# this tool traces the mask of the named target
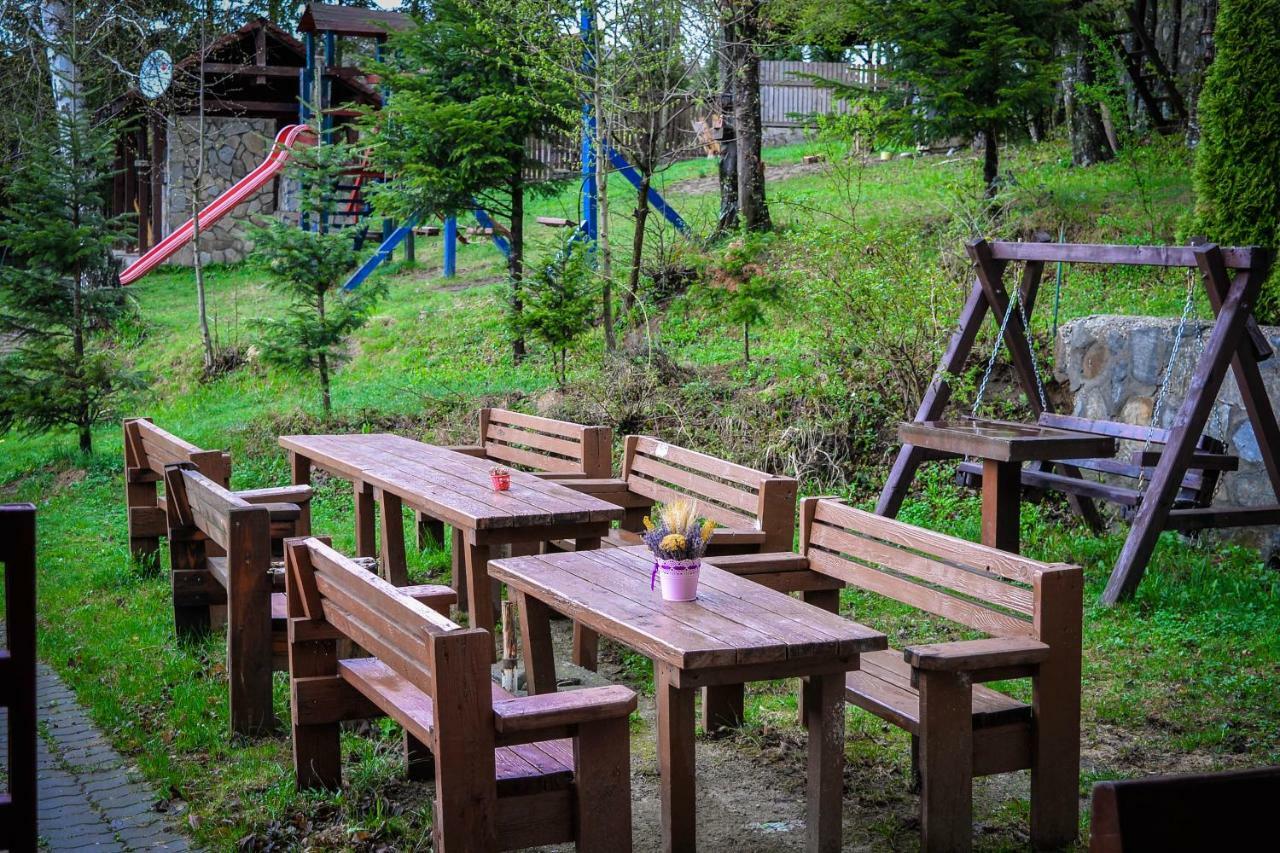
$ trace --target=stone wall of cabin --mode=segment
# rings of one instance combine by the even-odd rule
[[[1175,360],[1170,364],[1179,325],[1179,318],[1101,315],[1074,320],[1060,327],[1055,346],[1055,378],[1070,389],[1076,415],[1093,419],[1120,421],[1141,426],[1151,425],[1165,373],[1169,368],[1169,382],[1153,426],[1169,428],[1185,398],[1189,381],[1213,326],[1207,320],[1189,321],[1183,331]],[[1247,417],[1233,375],[1229,370],[1205,432],[1228,443],[1227,451],[1239,456],[1239,470],[1223,475],[1215,500],[1223,505],[1252,506],[1277,503],[1262,462],[1259,441]],[[1263,331],[1279,355],[1259,364],[1272,403],[1280,412],[1280,327],[1263,327]],[[1244,528],[1221,533],[1270,554],[1280,548],[1280,528]],[[1139,448],[1138,443],[1122,449],[1123,454]]]
[[[276,130],[275,120],[256,118],[205,117],[205,172],[203,204],[207,204],[262,163],[270,150]],[[172,117],[168,123],[168,149],[164,205],[166,233],[170,233],[192,216],[191,194],[193,181],[199,167],[198,120],[195,116]],[[208,230],[201,230],[202,258],[205,263],[233,263],[244,259],[252,249],[245,225],[248,220],[276,214],[283,181],[278,179],[264,187]],[[188,245],[174,255],[170,262],[190,266],[193,261],[193,249]]]

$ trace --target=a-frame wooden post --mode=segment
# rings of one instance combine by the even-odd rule
[[[1198,440],[1214,406],[1229,364],[1233,367],[1250,422],[1254,430],[1274,492],[1280,501],[1280,465],[1275,454],[1280,450],[1280,429],[1259,373],[1252,341],[1246,346],[1245,332],[1272,261],[1272,252],[1256,248],[1250,249],[1250,263],[1230,280],[1220,248],[1209,243],[1192,248],[1216,314],[1214,327],[1190,382],[1188,392],[1174,420],[1168,442],[1145,493],[1129,535],[1101,599],[1110,604],[1131,596],[1137,589],[1160,534],[1170,519],[1173,501]]]

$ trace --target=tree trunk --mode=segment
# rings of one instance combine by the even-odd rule
[[[734,94],[740,57],[737,30],[731,12],[722,16],[720,37],[718,79],[720,94],[720,112],[722,120],[720,140],[719,174],[720,210],[717,226],[718,233],[734,230],[739,226],[737,147],[734,116]]]
[[[523,181],[518,172],[510,185],[511,208],[509,273],[511,293],[510,298],[510,308],[515,329],[512,344],[513,359],[518,365],[526,355],[526,346],[523,332],[518,329],[523,307],[521,291],[522,287],[524,238],[523,231],[524,207],[524,188]]]
[[[193,264],[197,296],[198,322],[203,351],[203,365],[206,376],[211,374],[214,364],[214,349],[209,327],[202,257],[202,235],[199,216],[201,208],[206,164],[205,103],[205,76],[201,67],[199,73],[197,116],[197,138],[198,156],[196,173],[193,178],[191,190],[192,218],[193,227],[192,238]],[[205,19],[202,18],[200,26],[200,55],[203,62],[207,48]]]
[[[32,23],[41,34],[50,68],[54,104],[57,111],[68,117],[78,116],[83,106],[83,98],[77,66],[74,57],[69,53],[65,30],[72,22],[72,9],[66,0],[43,0],[38,9],[33,6],[30,13]]]
[[[761,157],[762,139],[762,124],[759,82],[759,55],[761,0],[746,0],[738,4],[738,39],[742,54],[742,66],[737,70],[734,100],[737,140],[738,198],[743,227],[755,231],[771,229],[771,221],[766,199],[764,165]]]
[[[627,291],[624,295],[624,311],[629,312],[634,306],[639,286],[645,237],[645,228],[650,209],[648,193],[652,176],[646,171],[642,176],[640,187],[637,190],[637,206],[635,212],[635,227],[633,236],[631,264]]]
[[[322,396],[322,409],[326,420],[330,417],[332,411],[329,368],[327,354],[323,349],[317,355],[317,367],[320,379]],[[325,297],[323,289],[317,289],[317,313],[323,327],[326,315]]]
[[[744,323],[744,363],[750,363],[750,323]]]
[[[989,126],[984,133],[985,141],[983,166],[984,196],[987,200],[994,199],[997,191],[999,144],[998,134],[994,126]]]
[[[1071,142],[1073,166],[1087,166],[1113,159],[1114,153],[1108,139],[1101,109],[1097,103],[1081,95],[1077,87],[1082,89],[1096,83],[1096,72],[1086,44],[1076,45],[1073,60],[1066,66],[1065,93],[1065,102]]]

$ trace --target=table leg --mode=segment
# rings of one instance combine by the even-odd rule
[[[311,462],[309,458],[294,451],[290,451],[289,458],[292,485],[311,485]],[[299,536],[307,536],[311,535],[310,516],[310,501],[303,501],[299,506],[300,514],[295,528]]]
[[[416,538],[416,544],[419,551],[424,550],[429,547],[445,547],[443,522],[415,510]]]
[[[355,544],[356,556],[365,557],[377,557],[375,513],[375,502],[372,488],[363,482],[357,481],[353,485],[355,509]]]
[[[744,684],[729,684],[704,687],[703,704],[703,729],[709,735],[714,735],[741,725],[744,715]]]
[[[590,671],[597,671],[598,665],[598,658],[599,638],[597,633],[575,621],[573,626],[572,647],[572,657],[573,663]],[[601,537],[580,537],[575,540],[574,551],[598,550],[601,544]]]
[[[844,750],[845,742],[844,674],[811,675],[805,683],[808,740],[807,849],[811,853],[837,853],[841,848]]]
[[[380,494],[380,536],[382,569],[383,577],[394,586],[400,587],[408,585],[408,580],[403,523],[402,500],[396,495],[383,491]]]
[[[981,540],[983,544],[1011,553],[1019,553],[1020,544],[1019,535],[1021,489],[1021,463],[983,459],[982,497],[982,531]]]
[[[469,602],[467,594],[467,590],[463,535],[460,529],[453,527],[451,531],[451,568],[452,586],[457,596],[457,605],[460,611],[469,612]]]
[[[832,613],[839,614],[840,590],[834,590],[808,590],[802,592],[802,599],[807,603]],[[808,679],[801,677],[800,682],[800,690],[798,694],[798,724],[802,727],[806,725],[807,717],[805,684]]]
[[[664,853],[678,853],[696,850],[696,789],[694,688],[682,688],[675,685],[676,670],[665,664],[657,664],[658,755],[659,759],[661,806],[661,828]]]
[[[493,586],[487,574],[490,546],[477,544],[473,540],[473,534],[464,535],[463,551],[466,569],[466,584],[469,603],[469,623],[471,627],[482,628],[494,633],[497,620],[495,610],[496,600],[493,594]],[[496,645],[493,660],[497,660]]]
[[[527,693],[531,695],[555,692],[557,684],[550,626],[551,610],[546,604],[524,593],[517,593],[523,657],[525,668]]]

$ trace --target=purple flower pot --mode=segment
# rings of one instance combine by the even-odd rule
[[[662,598],[667,601],[693,601],[696,597],[701,565],[700,560],[656,560],[654,566],[654,571],[651,580],[651,589],[655,584],[660,587]]]

